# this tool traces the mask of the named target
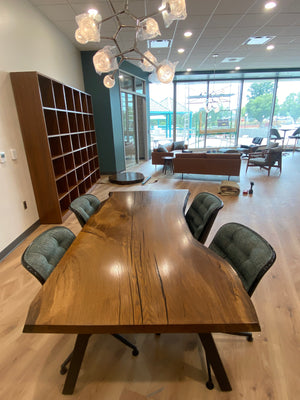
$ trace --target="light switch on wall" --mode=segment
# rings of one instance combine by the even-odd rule
[[[11,157],[12,160],[17,160],[17,153],[16,149],[10,149]]]
[[[5,163],[6,161],[6,157],[5,152],[0,152],[0,161],[1,163]]]

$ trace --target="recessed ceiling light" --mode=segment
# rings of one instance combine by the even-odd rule
[[[177,53],[184,53],[185,49],[181,48],[180,47],[177,51],[179,52]]]
[[[236,70],[240,70],[241,67],[240,66],[236,66],[235,69]]]
[[[192,32],[190,31],[186,31],[184,34],[185,38],[186,36],[187,38],[192,36]]]
[[[213,54],[212,57],[214,58],[216,58],[220,55],[218,54]]]
[[[267,10],[275,8],[277,5],[278,4],[274,1],[268,1],[265,5],[265,9],[269,9]]]
[[[186,70],[187,72],[191,72],[193,70],[191,68],[187,68]]]
[[[268,50],[272,50],[276,47],[273,45],[269,45],[265,48]]]

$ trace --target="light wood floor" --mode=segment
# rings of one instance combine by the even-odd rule
[[[233,392],[221,393],[217,385],[213,392],[205,388],[206,376],[204,357],[197,335],[164,334],[159,337],[152,335],[126,335],[139,346],[140,354],[137,358],[132,357],[130,350],[109,335],[96,335],[91,338],[73,397],[75,399],[128,400],[196,400],[200,399],[293,400],[300,398],[300,309],[299,304],[300,282],[300,222],[298,204],[300,196],[300,153],[290,154],[284,157],[281,177],[275,169],[270,176],[256,168],[251,168],[245,175],[245,162],[243,161],[240,179],[241,190],[250,188],[249,181],[255,182],[253,196],[223,197],[225,205],[218,215],[207,243],[222,224],[231,221],[243,223],[257,231],[269,241],[277,253],[277,259],[273,267],[264,277],[252,298],[260,320],[262,332],[254,334],[254,343],[248,343],[244,338],[219,334],[214,336],[233,388]],[[39,282],[20,265],[20,258],[25,248],[36,236],[49,227],[43,224],[1,263],[0,272],[0,340],[0,399],[11,400],[54,400],[66,398],[61,393],[65,377],[59,374],[59,365],[72,349],[75,337],[71,335],[23,334],[22,329],[30,303],[40,288]],[[179,188],[187,188],[191,191],[190,202],[199,191],[218,192],[219,181],[181,180],[179,176],[162,176],[160,167],[156,172],[149,162],[136,168],[147,176],[152,175],[151,180],[145,185],[120,186],[109,184],[107,178],[103,175],[93,192],[102,200],[108,196],[109,191],[120,190],[153,190]],[[74,216],[70,215],[64,224],[76,234],[81,230]]]

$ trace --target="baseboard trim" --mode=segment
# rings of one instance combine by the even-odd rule
[[[40,226],[40,221],[38,220],[32,225],[18,237],[12,242],[3,250],[0,253],[0,261],[1,261],[11,252],[28,236],[36,229]]]

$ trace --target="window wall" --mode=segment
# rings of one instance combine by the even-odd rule
[[[272,127],[283,128],[281,135],[289,129],[293,130],[300,125],[300,79],[268,79],[218,80],[191,82],[175,82],[174,85],[150,84],[151,148],[175,140],[179,141],[184,140],[189,147],[194,149],[207,148],[215,149],[239,146],[241,144],[250,144],[255,136],[264,137],[263,143],[267,143],[269,139],[269,132]],[[175,99],[172,98],[175,92]]]

